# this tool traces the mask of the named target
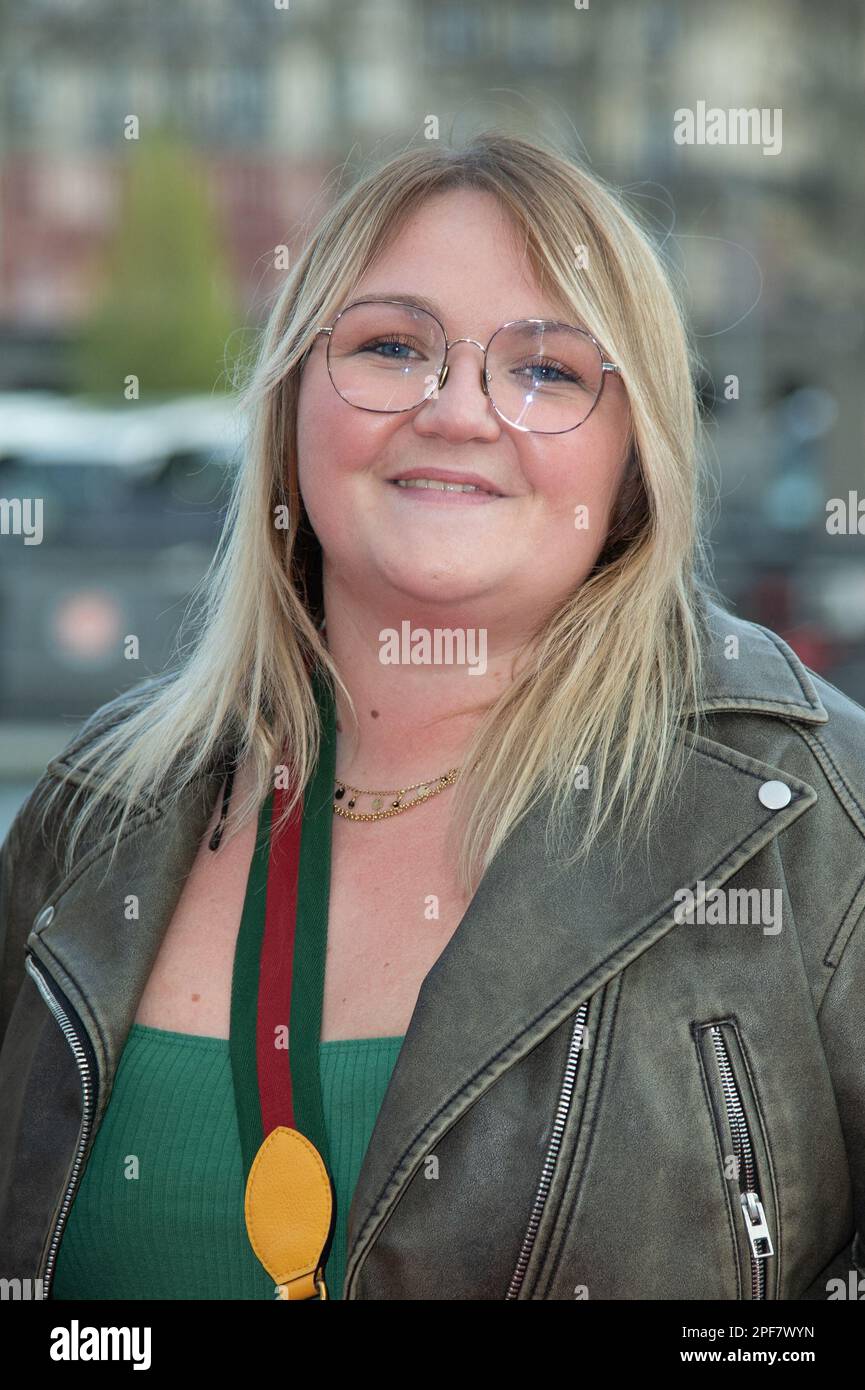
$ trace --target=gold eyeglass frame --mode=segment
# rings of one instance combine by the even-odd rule
[[[325,333],[328,337],[326,362],[329,378],[340,397],[355,408],[373,413],[398,414],[414,410],[436,395],[444,386],[449,372],[448,353],[451,347],[460,342],[468,342],[478,347],[485,354],[480,374],[481,387],[496,414],[508,425],[520,431],[554,435],[570,432],[586,423],[600,400],[607,374],[612,373],[623,375],[622,368],[606,359],[603,348],[596,338],[586,330],[560,321],[535,318],[510,320],[500,326],[492,334],[486,346],[472,338],[464,337],[449,340],[441,320],[429,310],[406,300],[368,300],[360,299],[346,305],[335,317],[332,324],[318,327],[315,337]],[[587,414],[575,425],[556,431],[539,430],[527,425],[520,425],[508,419],[498,407],[489,389],[488,354],[495,337],[501,332],[513,326],[523,324],[563,328],[587,337],[598,351],[602,370],[601,382],[594,400]],[[344,396],[334,382],[330,359],[330,347],[334,330],[341,317],[351,309],[364,304],[388,304],[411,309],[414,313],[423,314],[432,319],[440,329],[444,343],[444,357],[435,381],[426,394],[412,406],[389,410],[358,405]],[[310,347],[304,357],[309,356]]]

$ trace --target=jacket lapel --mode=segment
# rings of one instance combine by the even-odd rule
[[[677,891],[704,882],[706,893],[721,885],[817,801],[815,789],[782,770],[707,739],[689,737],[695,753],[678,793],[659,817],[650,841],[631,845],[618,867],[610,837],[593,853],[587,865],[565,871],[550,864],[544,855],[544,826],[549,807],[544,801],[521,825],[488,870],[453,936],[425,979],[360,1172],[349,1215],[346,1289],[422,1158],[468,1106],[511,1065],[527,1053],[617,972],[675,927]],[[759,787],[772,779],[787,783],[793,798],[782,810],[768,810],[758,798]]]
[[[185,791],[179,804],[168,811],[158,806],[141,806],[131,814],[118,853],[109,870],[108,858],[114,835],[100,840],[50,896],[56,910],[49,924],[33,926],[26,943],[69,997],[90,1037],[96,1057],[100,1079],[113,1078],[140,999],[212,813],[224,776],[215,772]],[[109,1099],[110,1089],[100,1083],[96,1119],[100,1120]],[[127,917],[131,894],[137,901],[137,917]]]

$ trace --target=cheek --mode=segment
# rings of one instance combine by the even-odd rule
[[[318,382],[302,384],[298,407],[297,430],[298,478],[301,492],[310,515],[318,498],[324,496],[343,466],[343,460],[350,456],[350,423],[346,420],[338,399],[327,381],[323,384]]]
[[[600,528],[611,508],[622,479],[626,462],[626,452],[621,432],[599,424],[593,428],[589,423],[582,438],[574,441],[561,440],[530,447],[525,453],[522,465],[525,476],[533,489],[544,499],[549,510],[573,523],[576,507],[588,507],[592,532]]]
[[[311,379],[302,378],[298,404],[297,421],[298,468],[302,489],[307,483],[323,489],[345,477],[367,468],[373,463],[390,434],[398,427],[399,419],[357,410],[341,400],[334,391],[327,377],[317,373]]]
[[[332,440],[339,424],[337,406],[338,402],[327,380],[322,381],[319,373],[307,373],[301,378],[297,416],[297,441],[299,474],[302,483],[306,481],[306,476],[312,472],[312,463],[316,460],[326,460],[331,452],[325,449],[326,441]]]
[[[297,463],[299,488],[307,514],[324,549],[340,545],[357,524],[358,510],[365,494],[357,490],[357,480],[374,468],[387,440],[400,423],[398,416],[387,417],[357,410],[339,399],[326,376],[323,381],[318,376],[308,381],[302,380],[297,413]]]

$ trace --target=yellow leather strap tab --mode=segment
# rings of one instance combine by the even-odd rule
[[[332,1188],[323,1159],[312,1142],[295,1129],[281,1126],[270,1132],[257,1152],[246,1185],[244,1210],[248,1235],[254,1252],[277,1286],[277,1297],[289,1301],[326,1296],[321,1270],[321,1257],[329,1235],[333,1208]]]

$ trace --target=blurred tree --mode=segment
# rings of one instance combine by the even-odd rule
[[[180,143],[166,127],[128,143],[130,168],[123,212],[105,264],[102,288],[95,307],[71,345],[70,375],[83,393],[116,401],[121,400],[127,375],[139,377],[141,399],[226,388],[226,342],[238,323],[238,312],[203,171],[194,153]]]

